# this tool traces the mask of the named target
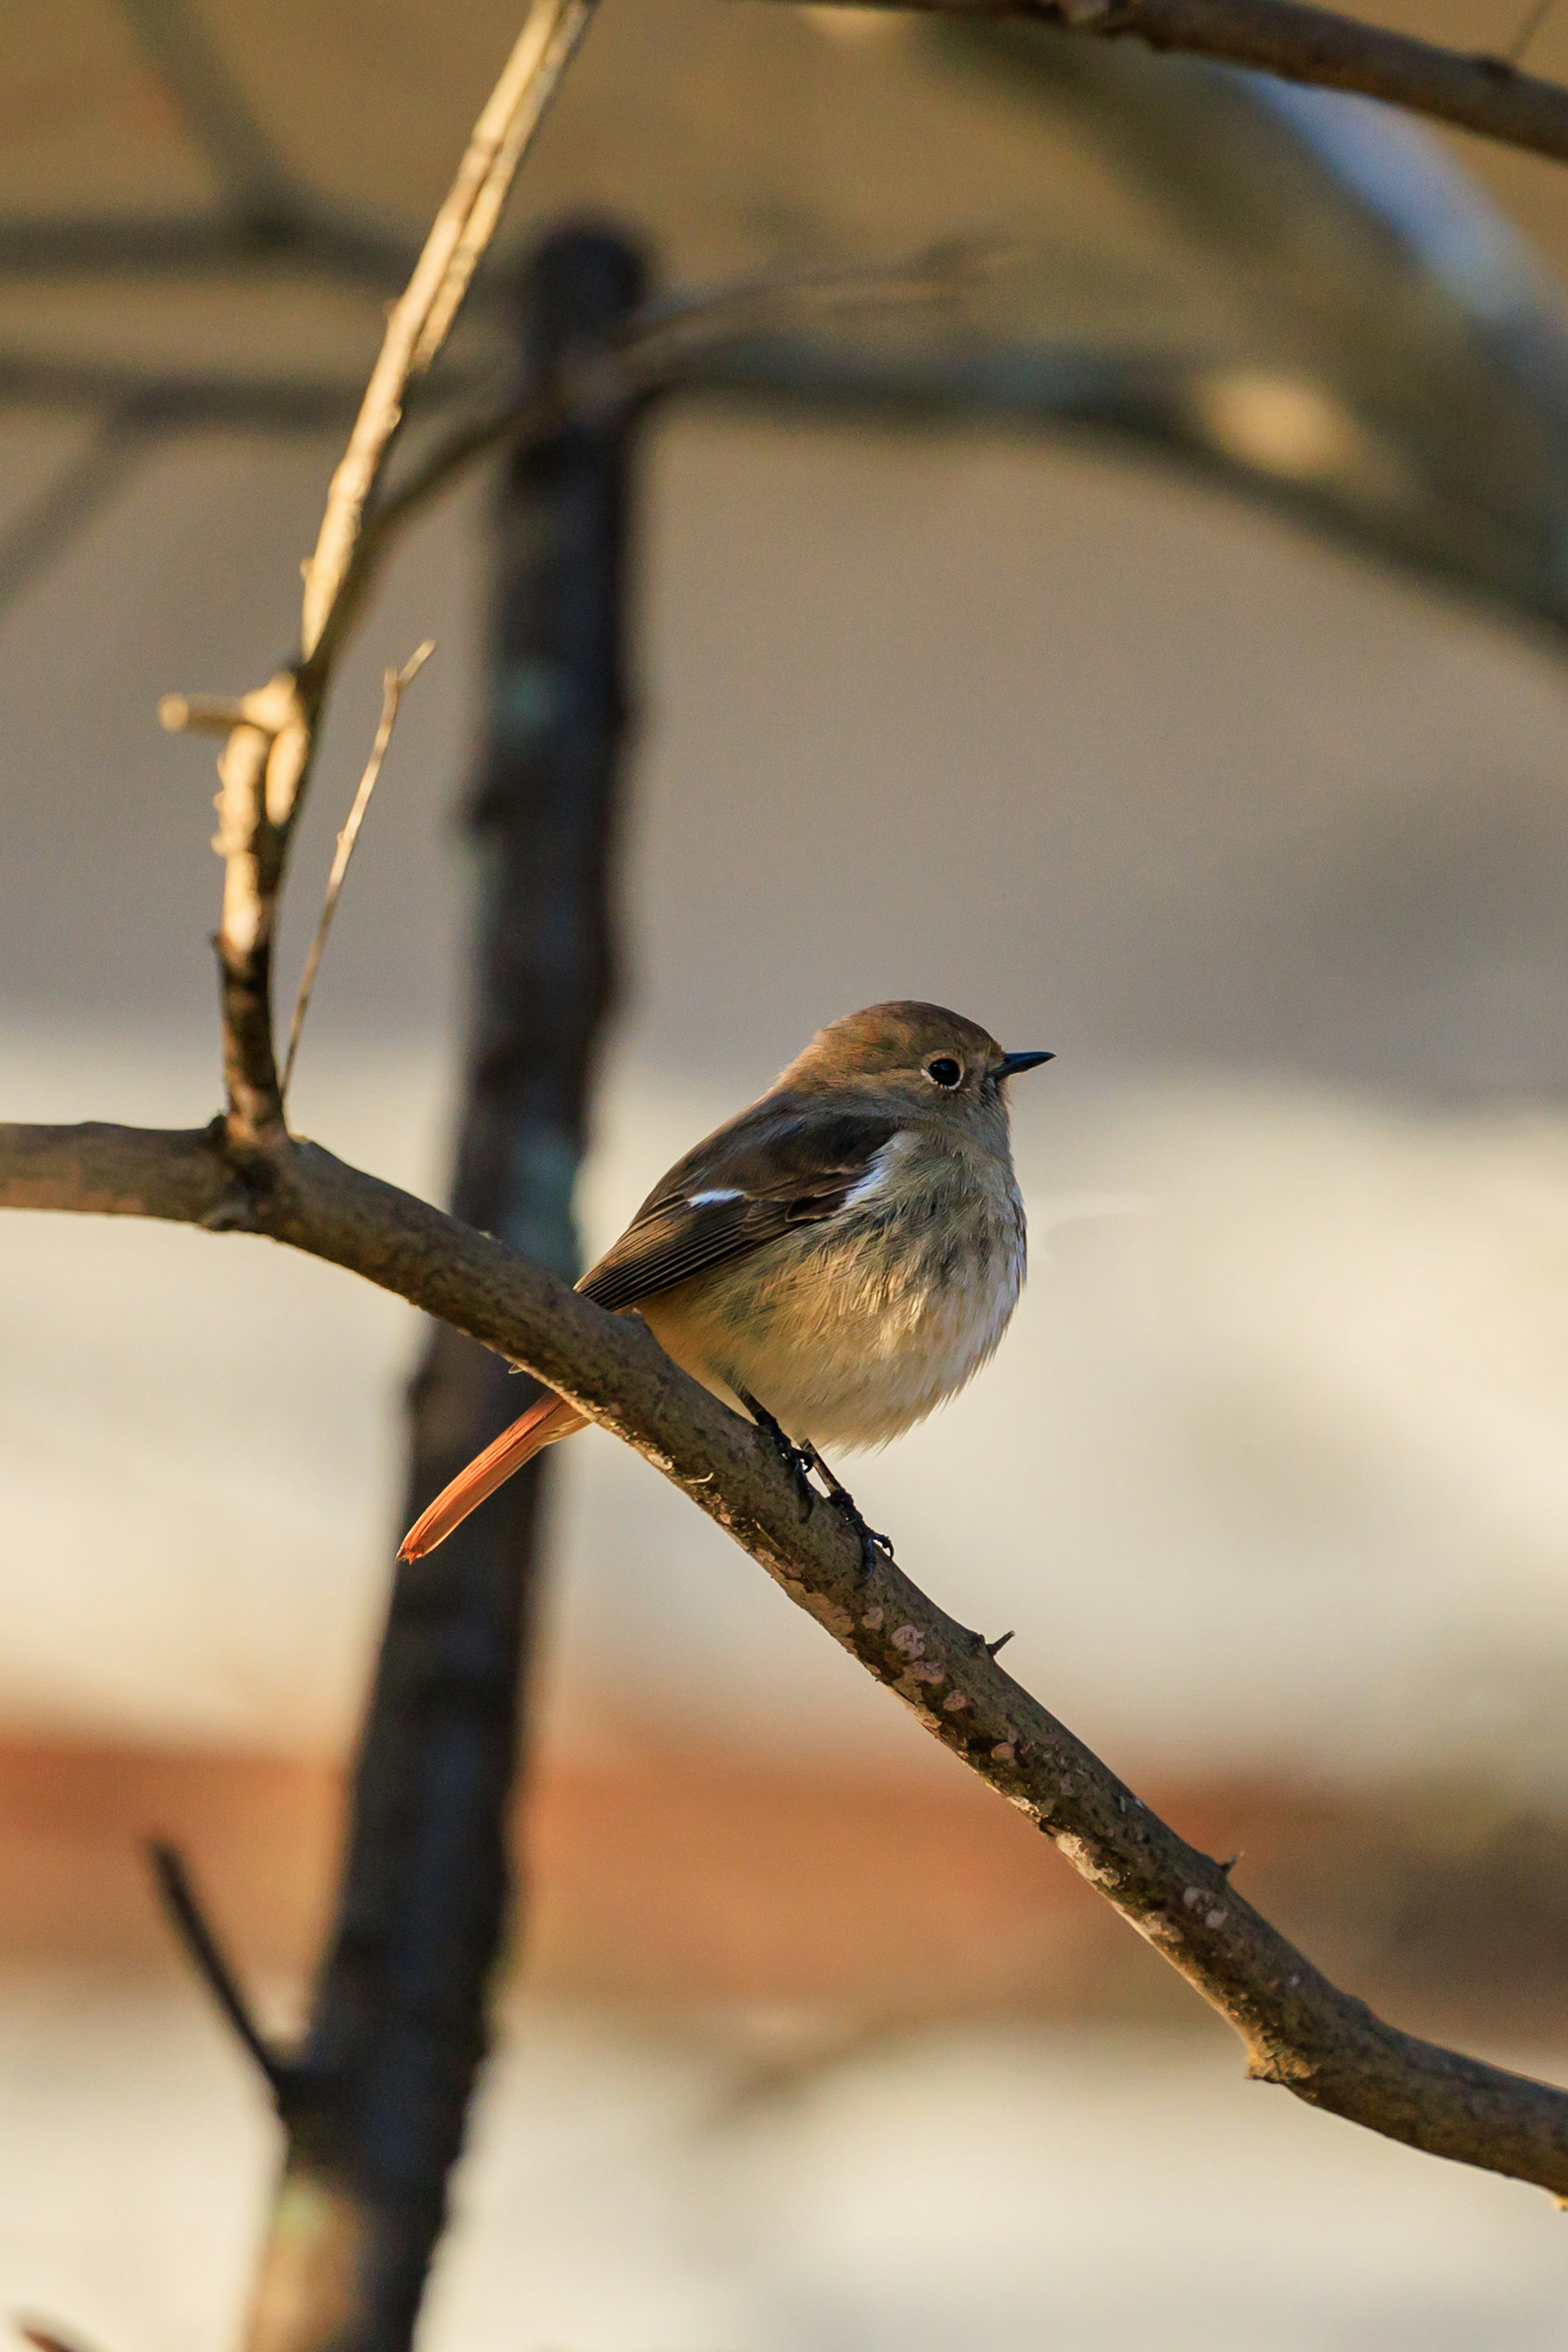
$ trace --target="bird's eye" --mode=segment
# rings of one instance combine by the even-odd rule
[[[951,1057],[937,1056],[925,1066],[925,1076],[939,1087],[949,1090],[960,1085],[963,1076],[963,1068],[960,1062]]]

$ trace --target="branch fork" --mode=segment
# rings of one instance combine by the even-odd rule
[[[238,699],[172,694],[159,707],[169,730],[226,732],[219,770],[217,853],[225,866],[222,911],[214,943],[219,964],[229,1148],[238,1163],[286,1132],[284,1086],[277,1066],[271,1008],[272,951],[290,842],[300,814],[333,665],[361,601],[365,567],[358,562],[364,517],[402,423],[409,379],[433,363],[449,333],[473,273],[494,232],[517,168],[591,17],[597,0],[536,0],[476,128],[404,293],[390,310],[382,346],[345,452],[333,476],[314,553],[304,567],[299,663]],[[341,875],[337,872],[304,988],[306,1002]]]

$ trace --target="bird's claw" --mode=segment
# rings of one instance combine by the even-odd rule
[[[814,1502],[825,1498],[841,1514],[859,1540],[862,1552],[862,1582],[871,1578],[879,1550],[891,1564],[894,1559],[892,1540],[869,1526],[850,1493],[810,1443],[791,1441],[777,1419],[748,1392],[737,1390],[741,1403],[770,1441],[802,1499],[802,1516],[808,1516]],[[810,1482],[813,1471],[821,1479],[827,1491],[824,1498]]]
[[[894,1546],[889,1538],[870,1527],[849,1491],[815,1450],[811,1447],[812,1466],[821,1477],[828,1490],[827,1498],[844,1518],[860,1541],[862,1555],[862,1582],[868,1580],[874,1570],[879,1550],[891,1564],[894,1559]]]
[[[841,1494],[830,1497],[860,1540],[862,1556],[861,1564],[861,1581],[868,1581],[876,1567],[879,1551],[891,1565],[894,1559],[892,1542],[886,1536],[872,1528],[848,1495]]]
[[[799,1445],[790,1440],[777,1419],[753,1397],[745,1391],[738,1391],[742,1402],[757,1424],[771,1443],[783,1466],[795,1486],[801,1503],[801,1517],[808,1517],[813,1504],[819,1497],[810,1484],[810,1474],[818,1462],[813,1449]]]

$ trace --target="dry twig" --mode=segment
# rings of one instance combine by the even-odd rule
[[[382,711],[371,750],[346,824],[339,835],[319,919],[301,974],[280,1083],[280,1097],[286,1102],[304,1022],[336,906],[365,814],[389,747],[402,694],[434,650],[434,640],[423,640],[402,668],[384,671]]]
[[[307,570],[302,611],[301,652],[304,663],[316,662],[323,652],[367,505],[402,418],[408,378],[431,365],[450,329],[475,268],[496,227],[511,180],[591,16],[595,0],[534,0],[529,16],[473,132],[452,188],[438,213],[403,296],[390,312],[382,344],[343,458],[333,478],[315,551]]]
[[[478,122],[403,296],[394,306],[345,454],[333,477],[314,554],[306,566],[298,663],[235,705],[172,695],[160,707],[164,724],[173,729],[225,721],[233,728],[220,760],[218,852],[225,866],[223,909],[215,941],[220,968],[229,1138],[235,1153],[254,1151],[284,1128],[283,1097],[274,1050],[270,1000],[277,911],[291,839],[301,810],[332,665],[360,601],[354,561],[364,515],[400,425],[409,378],[436,355],[497,218],[507,189],[591,16],[595,0],[535,0],[529,16]]]

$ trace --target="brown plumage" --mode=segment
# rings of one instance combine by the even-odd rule
[[[1051,1055],[1005,1053],[983,1028],[937,1006],[903,1001],[871,1007],[824,1028],[758,1101],[688,1152],[654,1188],[624,1234],[577,1286],[581,1293],[617,1313],[637,1308],[674,1360],[732,1407],[755,1409],[807,1450],[876,1445],[907,1429],[967,1381],[995,1349],[1019,1296],[1025,1270],[1025,1219],[1011,1165],[1005,1081]],[[584,1426],[585,1417],[561,1399],[543,1397],[456,1477],[409,1532],[400,1556],[420,1558],[538,1451]]]

